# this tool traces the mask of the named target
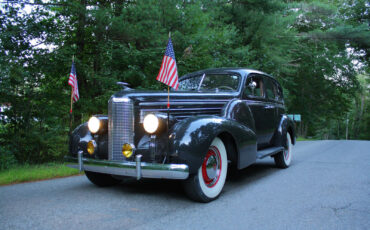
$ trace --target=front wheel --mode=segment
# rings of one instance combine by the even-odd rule
[[[279,153],[274,156],[275,164],[280,168],[287,168],[290,166],[292,159],[292,153],[293,155],[292,148],[292,142],[290,134],[287,131],[286,142],[285,150]]]
[[[85,174],[90,181],[94,184],[100,187],[105,187],[115,185],[121,182],[121,181],[112,177],[111,175],[107,174],[97,173],[95,172],[85,171]]]
[[[198,172],[190,176],[184,183],[185,190],[188,196],[193,200],[206,203],[216,199],[220,194],[224,186],[226,179],[228,165],[226,148],[223,142],[220,138],[216,137],[212,142],[207,152],[202,164],[198,170]]]

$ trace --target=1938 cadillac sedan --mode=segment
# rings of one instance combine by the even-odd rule
[[[282,89],[278,82],[268,74],[254,70],[242,68],[221,68],[204,70],[185,75],[179,79],[179,90],[170,92],[170,108],[167,109],[167,92],[134,90],[124,85],[122,90],[111,97],[108,104],[108,115],[95,115],[75,129],[70,137],[69,154],[65,158],[69,166],[83,170],[90,181],[99,186],[107,186],[117,184],[124,177],[174,179],[183,180],[184,188],[189,197],[199,202],[208,202],[217,198],[224,187],[227,171],[231,169],[242,169],[254,163],[259,159],[269,156],[273,157],[277,166],[286,169],[292,162],[292,147],[295,143],[295,135],[294,124],[285,113]]]

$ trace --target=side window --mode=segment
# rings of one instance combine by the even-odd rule
[[[265,85],[267,98],[274,100],[277,99],[277,92],[276,87],[272,80],[267,77],[265,77]]]
[[[264,96],[263,85],[263,81],[262,77],[258,76],[251,76],[253,77],[249,77],[246,83],[246,86],[243,94],[245,94],[242,96],[262,97]]]
[[[277,100],[282,102],[283,100],[283,94],[282,89],[280,85],[277,84],[279,83],[275,83],[277,95],[276,101]]]

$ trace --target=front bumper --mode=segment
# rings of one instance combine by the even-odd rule
[[[78,157],[65,156],[65,161],[68,167],[80,169],[78,170],[83,171],[83,170],[88,171],[115,175],[136,177],[138,180],[142,177],[147,178],[174,179],[187,179],[189,175],[189,169],[188,165],[184,164],[167,164],[151,163],[141,162],[141,156],[137,154],[135,162],[122,162],[84,158],[83,157],[81,152],[79,152]]]

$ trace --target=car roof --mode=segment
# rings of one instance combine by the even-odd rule
[[[201,70],[194,72],[186,74],[180,77],[180,79],[190,77],[195,75],[199,75],[205,73],[232,73],[232,72],[241,74],[242,76],[244,75],[246,76],[250,74],[251,73],[262,74],[270,77],[274,79],[274,77],[268,74],[258,70],[248,68],[240,67],[224,67],[222,68],[213,68]]]

